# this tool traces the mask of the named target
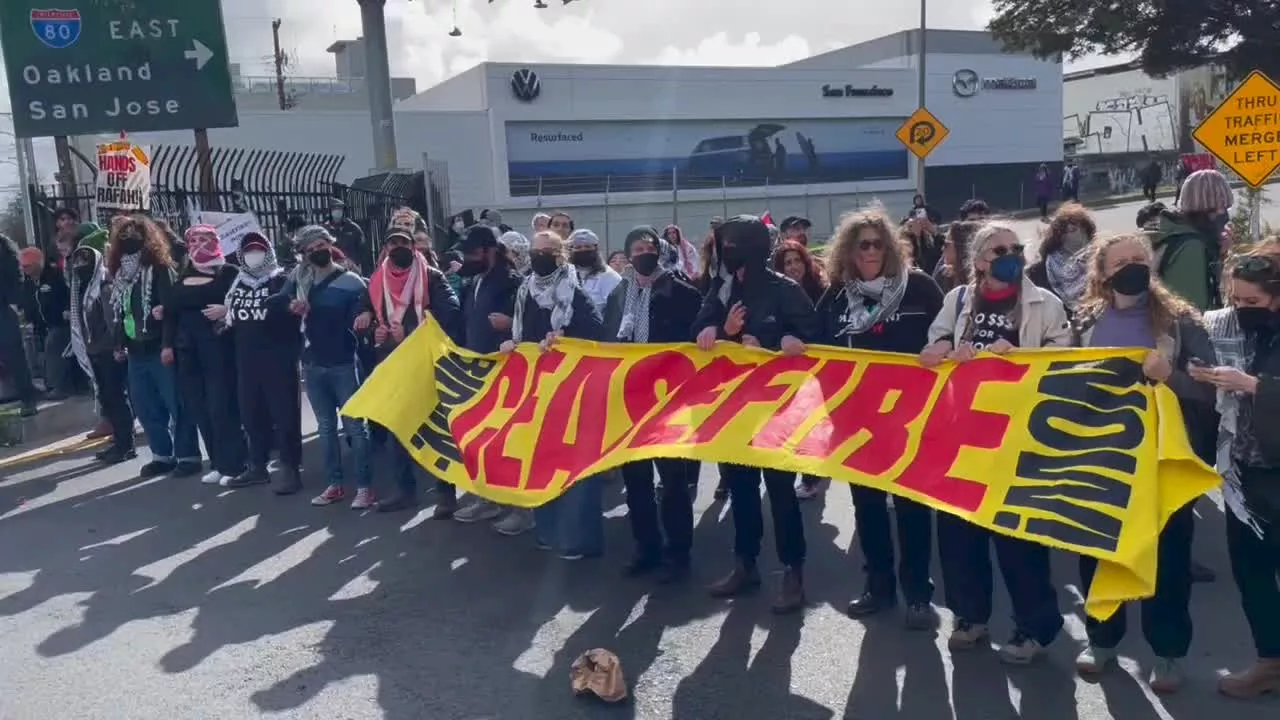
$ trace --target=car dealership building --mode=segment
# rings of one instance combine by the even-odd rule
[[[916,186],[916,162],[894,134],[917,107],[917,32],[908,30],[778,67],[749,68],[485,63],[395,104],[395,121],[400,167],[420,171],[426,162],[447,164],[449,202],[453,210],[497,208],[509,225],[523,228],[538,209],[565,209],[617,248],[631,226],[675,221],[699,235],[712,217],[768,210],[776,217],[803,215],[811,218],[819,235],[828,231],[843,211],[879,200],[898,216],[908,208]],[[1006,52],[986,32],[929,31],[925,104],[951,132],[928,158],[925,179],[930,202],[949,220],[963,201],[975,195],[1004,210],[1034,205],[1030,181],[1040,162],[1058,168],[1062,157],[1062,69],[1059,63]],[[365,175],[374,164],[368,114],[359,110],[310,110],[302,103],[291,111],[241,110],[239,128],[209,131],[214,146],[345,153],[344,180]],[[189,134],[154,133],[151,141],[189,143]]]

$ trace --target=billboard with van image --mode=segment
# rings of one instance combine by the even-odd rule
[[[852,182],[899,179],[908,177],[908,153],[894,136],[902,118],[841,118],[797,120],[714,120],[549,122],[511,122],[506,125],[508,171],[511,196],[552,195],[670,190],[674,179],[679,189]]]

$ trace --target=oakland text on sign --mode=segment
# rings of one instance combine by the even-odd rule
[[[124,2],[78,2],[82,9],[60,9],[58,0],[5,0],[0,3],[0,32],[17,136],[30,137],[127,131],[131,132],[233,126],[238,125],[219,0],[131,0]]]
[[[1280,165],[1280,87],[1260,71],[1254,71],[1194,130],[1193,137],[1252,187],[1260,187]]]
[[[897,131],[896,136],[907,149],[919,158],[924,159],[939,145],[944,141],[949,134],[949,129],[935,116],[927,108],[921,107],[910,116]]]

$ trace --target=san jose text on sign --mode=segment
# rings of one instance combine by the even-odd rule
[[[1280,88],[1262,72],[1254,71],[1194,130],[1193,137],[1202,145],[1253,187],[1261,186],[1280,165]]]
[[[126,2],[89,2],[85,0],[5,0],[0,3],[0,32],[17,136],[30,137],[128,131],[132,132],[234,126],[238,124],[219,0],[130,0]],[[78,9],[59,7],[74,4]]]

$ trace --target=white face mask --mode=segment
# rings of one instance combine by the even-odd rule
[[[252,251],[244,253],[243,260],[246,267],[252,269],[257,269],[262,267],[266,259],[266,253],[262,251]]]
[[[331,210],[331,217],[334,221],[338,221],[342,219],[344,214],[342,210],[338,209]]]

